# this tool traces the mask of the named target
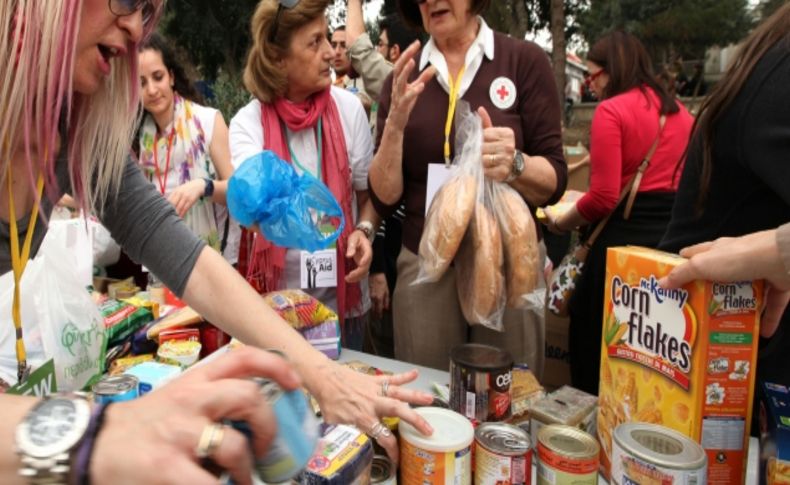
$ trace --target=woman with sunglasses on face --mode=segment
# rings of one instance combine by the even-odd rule
[[[228,129],[220,111],[197,104],[198,94],[165,38],[158,34],[154,34],[139,47],[139,73],[141,84],[141,98],[144,114],[138,136],[138,158],[143,172],[175,208],[191,230],[214,249],[220,251],[231,264],[237,263],[240,232],[238,224],[229,220],[225,202],[227,180],[232,172],[228,140]]]
[[[549,223],[549,229],[556,233],[563,233],[584,226],[588,231],[609,215],[609,220],[593,245],[569,305],[570,323],[569,347],[571,360],[571,375],[573,386],[597,395],[598,385],[603,306],[606,249],[611,246],[630,245],[656,247],[668,224],[678,180],[674,175],[678,162],[683,159],[693,121],[691,114],[656,80],[647,51],[637,38],[624,32],[615,32],[605,36],[594,44],[587,57],[589,86],[601,102],[596,109],[591,126],[590,157],[591,169],[589,190],[571,210]],[[627,201],[617,204],[623,188],[630,184],[642,161],[649,156],[654,143],[656,147],[642,178],[629,215],[625,217]],[[666,118],[661,128],[661,117]]]
[[[466,101],[482,115],[484,132],[481,162],[487,179],[508,184],[520,193],[531,209],[557,200],[565,190],[567,171],[562,150],[558,93],[547,57],[538,46],[493,31],[480,16],[490,2],[486,0],[398,0],[398,8],[407,23],[428,33],[431,38],[420,52],[418,43],[409,47],[395,64],[393,73],[384,85],[378,113],[379,145],[370,172],[371,193],[377,210],[383,217],[392,214],[405,199],[402,249],[397,262],[398,282],[393,293],[394,335],[395,354],[398,359],[447,370],[452,347],[469,342],[484,343],[508,349],[518,362],[527,362],[539,376],[542,372],[544,329],[542,316],[527,310],[507,310],[503,318],[505,332],[496,332],[480,325],[470,326],[463,317],[457,293],[455,269],[451,267],[438,282],[411,286],[419,271],[418,248],[424,227],[429,165],[452,160],[455,134],[451,129],[457,100]]]
[[[236,168],[250,157],[266,149],[292,164],[297,173],[308,173],[325,183],[340,204],[345,218],[344,230],[337,241],[337,248],[321,256],[331,258],[336,271],[336,280],[326,287],[302,288],[337,312],[342,323],[342,347],[361,350],[370,303],[367,288],[367,275],[372,256],[371,239],[379,221],[367,196],[367,175],[373,147],[366,115],[357,97],[346,90],[331,86],[330,70],[334,50],[326,37],[327,26],[325,12],[329,0],[263,0],[258,6],[252,21],[253,46],[248,57],[244,75],[245,86],[256,98],[240,110],[231,121],[230,134],[232,159]],[[310,255],[297,249],[277,247],[265,240],[261,234],[256,234],[250,258],[248,280],[263,292],[302,286],[302,271],[308,271],[301,262]]]
[[[415,372],[384,378],[364,376],[328,360],[276,315],[223,258],[194,235],[127,154],[134,135],[138,103],[137,46],[153,29],[163,4],[157,0],[11,0],[0,3],[0,64],[6,68],[0,89],[0,272],[13,271],[24,279],[24,262],[36,254],[47,229],[45,220],[62,194],[70,193],[81,206],[94,209],[113,236],[133,258],[142,262],[203,316],[252,347],[237,351],[213,364],[193,371],[140,400],[103,407],[86,405],[72,395],[44,401],[31,397],[0,396],[3,418],[0,428],[0,483],[24,483],[20,471],[31,477],[52,476],[57,483],[95,481],[111,483],[216,483],[216,479],[199,466],[208,457],[240,483],[249,483],[252,458],[244,436],[219,424],[225,418],[247,420],[255,433],[254,452],[261,458],[276,425],[257,387],[245,378],[266,375],[290,390],[302,384],[318,399],[327,420],[372,425],[377,415],[400,416],[428,433],[431,429],[400,399],[428,404],[432,397],[397,386],[416,378]],[[1,324],[20,328],[17,339],[0,340],[1,357],[20,362],[20,382],[28,371],[23,342],[32,337],[22,330],[22,319],[1,315]],[[291,369],[283,360],[253,347],[274,348],[290,357]],[[395,439],[381,432],[381,442],[396,456]],[[26,424],[14,435],[18,424]]]

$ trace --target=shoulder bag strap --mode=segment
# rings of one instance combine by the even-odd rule
[[[661,115],[659,122],[659,133],[651,147],[635,173],[630,183],[624,187],[617,202],[618,207],[628,195],[628,199],[624,213],[624,220],[629,218],[633,203],[644,173],[649,164],[650,160],[657,150],[666,120],[666,115]],[[588,250],[591,247],[606,225],[614,212],[612,212],[604,219],[599,223],[583,244]]]

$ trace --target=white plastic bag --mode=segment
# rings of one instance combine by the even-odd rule
[[[47,234],[35,259],[28,263],[21,282],[21,309],[23,332],[28,364],[34,370],[53,358],[58,391],[73,391],[81,389],[103,370],[106,345],[103,320],[84,283],[76,270],[77,264],[74,254],[69,248],[69,231],[56,230]],[[0,276],[0,378],[10,384],[17,384],[17,367],[15,348],[15,331],[11,314],[14,284],[12,271]]]

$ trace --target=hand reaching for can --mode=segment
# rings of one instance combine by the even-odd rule
[[[257,458],[263,457],[277,431],[274,416],[258,384],[249,377],[268,377],[287,390],[296,389],[302,382],[285,360],[275,354],[250,347],[233,350],[209,365],[194,369],[160,389],[135,401],[113,404],[107,409],[104,425],[97,437],[90,468],[90,477],[94,483],[111,482],[116,484],[153,483],[187,483],[191,485],[217,483],[217,478],[202,467],[203,460],[209,459],[228,472],[237,484],[250,484],[254,465],[248,440],[242,433],[220,423],[225,419],[245,421],[252,430],[254,451]]]

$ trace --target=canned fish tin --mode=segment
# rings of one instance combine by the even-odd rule
[[[490,346],[478,344],[465,344],[452,348],[450,370],[451,377],[450,392],[450,408],[455,411],[478,423],[507,420],[511,415],[511,387],[513,359],[510,353],[505,350]]]
[[[483,423],[475,430],[475,485],[496,485],[506,483],[512,485],[527,485],[531,484],[532,458],[532,451],[529,437],[526,432],[515,426],[502,423]]]
[[[125,375],[109,376],[103,378],[92,387],[95,402],[101,404],[105,403],[129,401],[138,398],[138,392],[139,380],[133,375]]]
[[[597,485],[598,481],[599,453],[600,449],[597,441],[591,435],[574,427],[563,425],[549,425],[542,428],[538,435],[537,456],[538,460],[537,485]]]
[[[370,480],[371,485],[397,485],[397,468],[387,456],[383,455],[375,455],[372,464]]]
[[[260,479],[267,483],[275,483],[286,482],[300,473],[306,466],[318,441],[319,424],[309,405],[307,399],[301,390],[284,391],[276,382],[266,379],[257,378],[261,391],[272,409],[277,423],[277,434],[272,441],[266,454],[262,459],[257,460],[255,468]],[[235,421],[231,425],[252,439],[252,432],[247,422]]]
[[[671,429],[658,425],[642,423],[626,423],[617,427],[613,433],[612,482],[618,485],[624,485],[636,483],[659,483],[663,485],[683,485],[690,484],[705,485],[707,476],[707,458],[705,452],[701,446],[684,435]]]

